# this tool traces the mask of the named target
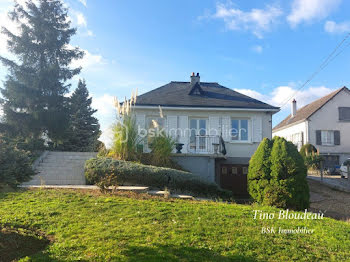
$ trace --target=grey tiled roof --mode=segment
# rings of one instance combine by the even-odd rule
[[[274,110],[278,110],[279,108],[270,105],[242,94],[226,87],[220,85],[214,82],[200,82],[200,89],[197,85],[198,92],[193,92],[190,94],[192,87],[190,82],[178,82],[172,81],[170,83],[148,92],[137,97],[136,106],[155,106],[180,107],[202,107],[225,108],[259,109]]]
[[[294,117],[290,115],[273,128],[273,131],[276,131],[282,129],[295,123],[297,123],[307,119],[322,107],[342,90],[345,90],[350,91],[345,86],[311,103],[306,105],[298,110],[297,111]]]

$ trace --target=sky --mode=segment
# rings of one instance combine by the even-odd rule
[[[115,111],[113,105],[113,96],[119,98],[130,97],[132,90],[137,90],[141,94],[172,81],[189,81],[191,72],[200,72],[201,81],[215,82],[273,105],[282,106],[281,111],[273,116],[273,125],[277,124],[290,113],[289,99],[296,98],[298,108],[343,86],[350,86],[350,48],[346,48],[307,84],[300,92],[295,93],[350,31],[350,1],[340,0],[240,1],[184,0],[170,1],[118,0],[64,0],[65,6],[69,7],[69,15],[73,26],[77,28],[77,34],[72,38],[71,45],[80,47],[86,54],[82,60],[72,62],[73,66],[80,65],[84,68],[81,73],[72,80],[72,92],[79,78],[84,78],[93,100],[93,107],[99,110],[96,114],[104,132],[101,139],[106,142],[109,138],[108,129],[115,119]],[[16,27],[9,22],[6,15],[13,5],[12,0],[0,0],[0,25],[8,27],[16,32]],[[0,55],[11,56],[6,49],[6,39],[0,34]],[[8,70],[0,65],[0,88]],[[347,47],[350,43],[348,38],[342,46]]]

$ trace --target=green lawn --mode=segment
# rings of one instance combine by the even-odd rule
[[[290,260],[319,261],[344,261],[350,258],[350,224],[330,219],[306,221],[284,220],[253,220],[253,209],[261,209],[271,212],[279,211],[277,209],[255,206],[206,202],[199,202],[179,200],[169,201],[157,198],[115,196],[59,190],[31,190],[29,191],[0,194],[0,225],[25,236],[19,238],[30,241],[39,241],[43,237],[28,234],[26,230],[44,233],[52,242],[41,252],[27,256],[23,261],[138,261],[286,261]],[[305,226],[316,231],[312,235],[298,234],[260,234],[262,226],[292,228]],[[0,231],[0,261],[4,254],[6,245],[1,245],[4,234]]]

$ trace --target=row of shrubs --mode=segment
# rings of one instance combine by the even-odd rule
[[[145,165],[133,162],[113,159],[111,158],[103,157],[88,160],[85,165],[85,175],[88,183],[100,185],[102,187],[117,185],[143,185],[161,189],[167,188],[170,190],[181,192],[189,192],[200,195],[215,196],[226,199],[231,197],[232,195],[231,191],[222,190],[214,183],[201,180],[196,176],[188,172],[167,168]]]

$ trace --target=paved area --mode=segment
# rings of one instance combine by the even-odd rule
[[[348,180],[348,179],[341,178],[340,175],[334,175],[328,176],[330,175],[325,175],[322,181],[320,176],[315,174],[308,174],[307,179],[317,181],[331,188],[342,191],[350,193],[350,183]]]
[[[350,193],[340,191],[331,188],[327,185],[315,179],[309,179],[308,183],[310,188],[310,210],[316,212],[320,211],[325,212],[326,216],[347,221],[350,221]]]

